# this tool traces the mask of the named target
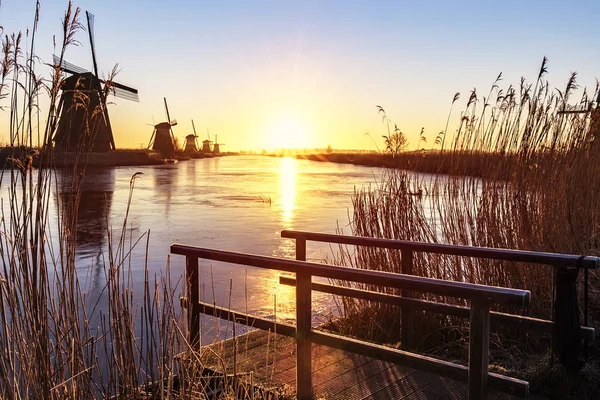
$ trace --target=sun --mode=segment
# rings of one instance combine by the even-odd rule
[[[315,147],[316,140],[314,130],[306,120],[295,114],[287,114],[275,117],[267,126],[265,134],[265,147],[269,149],[301,149]]]

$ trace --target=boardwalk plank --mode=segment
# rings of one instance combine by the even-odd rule
[[[387,366],[383,369],[373,368],[369,369],[370,374],[366,374],[362,379],[358,380],[352,385],[341,391],[336,393],[332,393],[332,399],[361,399],[370,394],[378,391],[389,385],[389,380],[384,379],[391,379],[395,381],[399,380],[416,372],[414,369],[393,365],[389,365],[389,363],[378,361],[380,366]],[[379,375],[385,375],[386,378],[383,378]]]
[[[317,398],[336,399],[455,400],[467,398],[468,392],[466,383],[348,352],[314,344],[312,344],[312,363],[313,385]],[[218,354],[226,364],[227,372],[234,372],[233,357],[235,346],[236,362],[235,370],[239,373],[252,373],[254,381],[269,387],[296,387],[296,347],[294,338],[277,335],[263,331],[253,331],[237,338],[237,347],[232,339],[208,346]],[[210,352],[203,351],[202,364],[218,371],[222,370],[219,358]],[[490,391],[489,400],[516,400],[517,397]]]
[[[362,399],[402,399],[416,391],[420,387],[425,385],[437,378],[435,375],[419,371],[403,377],[395,381],[391,381],[384,378],[384,381],[389,383],[381,389],[373,392],[369,395],[363,397]]]
[[[439,377],[431,381],[427,384],[419,388],[415,391],[409,395],[404,398],[407,400],[421,400],[434,399],[440,396],[447,395],[453,391],[457,387],[461,386],[465,386],[463,383],[449,378],[443,377]]]

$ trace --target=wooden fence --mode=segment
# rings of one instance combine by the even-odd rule
[[[582,268],[584,272],[584,285],[587,293],[587,283],[588,270],[600,267],[600,257],[552,253],[440,244],[330,234],[287,230],[282,230],[281,237],[296,239],[296,259],[306,261],[306,241],[332,243],[346,245],[364,246],[400,250],[402,274],[413,275],[413,253],[420,252],[488,259],[549,265],[555,268]],[[469,308],[410,298],[410,290],[404,290],[401,297],[360,290],[344,288],[344,293],[351,293],[352,297],[402,306],[401,344],[407,348],[413,347],[413,310],[418,309],[458,317],[468,318],[470,315]],[[528,329],[553,334],[556,330],[554,321],[497,312],[490,312],[491,325],[503,325],[518,326]],[[343,295],[337,286],[312,283],[313,290],[338,295]],[[580,331],[581,338],[587,341],[595,340],[595,332],[592,327],[581,326]],[[281,277],[280,284],[295,285],[294,279]]]
[[[522,318],[522,323],[543,326],[548,329],[548,321],[541,322],[523,317],[490,312],[490,304],[514,305],[520,307],[526,307],[530,299],[530,291],[412,276],[412,252],[428,252],[473,257],[567,265],[583,265],[587,268],[595,267],[599,260],[592,257],[580,257],[555,254],[432,244],[291,231],[283,231],[281,236],[296,239],[296,260],[284,259],[202,248],[178,244],[171,245],[171,253],[186,256],[187,296],[184,303],[188,308],[190,341],[195,344],[199,343],[199,314],[204,313],[262,329],[275,331],[279,334],[295,337],[297,346],[297,394],[300,399],[312,399],[311,356],[311,343],[321,344],[420,369],[468,382],[470,399],[482,399],[486,397],[488,387],[517,395],[528,396],[528,382],[488,372],[488,360],[490,320],[501,320],[505,318]],[[312,289],[347,296],[353,296],[399,304],[405,308],[417,308],[434,310],[452,315],[470,316],[468,366],[448,362],[402,350],[394,349],[311,329],[312,308],[311,301]],[[283,282],[296,285],[296,326],[285,324],[247,315],[199,301],[198,258],[294,273],[297,278]],[[364,270],[306,262],[306,241],[314,241],[398,249],[402,252],[403,274]],[[393,296],[312,282],[312,276],[401,289],[403,296]],[[466,308],[409,298],[413,291],[470,300],[470,308]],[[410,312],[403,313],[403,328],[411,325]],[[593,330],[583,329],[593,336]]]

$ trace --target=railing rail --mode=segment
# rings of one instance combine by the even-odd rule
[[[524,395],[528,392],[528,382],[490,374],[488,368],[490,303],[509,304],[524,307],[530,302],[530,291],[493,287],[461,282],[454,282],[408,275],[356,269],[306,262],[306,240],[297,239],[296,260],[283,259],[202,248],[178,244],[171,245],[171,253],[186,256],[186,274],[188,292],[187,303],[190,325],[190,340],[194,343],[199,343],[199,311],[218,313],[221,318],[230,318],[243,323],[243,319],[238,319],[229,311],[198,301],[198,258],[296,273],[296,323],[295,332],[297,348],[297,394],[300,399],[312,399],[311,348],[312,342],[345,349],[391,361],[400,362],[468,381],[470,399],[484,399],[487,393],[488,382],[499,389]],[[312,276],[376,285],[446,296],[457,297],[471,300],[470,321],[469,361],[467,367],[415,354],[312,330],[311,323],[312,308],[311,304]],[[278,325],[273,322],[253,317],[253,323]],[[289,327],[279,324],[280,332],[290,332]]]
[[[366,237],[308,232],[304,231],[282,230],[281,237],[300,240],[373,247],[403,250],[409,250],[415,252],[421,252],[500,260],[552,265],[563,267],[578,267],[588,269],[600,268],[600,258],[593,256],[585,256],[555,253],[529,251],[456,245],[417,242],[391,239],[383,239]]]

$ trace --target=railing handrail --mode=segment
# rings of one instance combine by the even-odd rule
[[[429,293],[438,295],[470,299],[474,299],[501,304],[510,304],[523,307],[529,304],[530,292],[526,290],[488,286],[464,282],[459,282],[379,271],[374,271],[300,261],[288,259],[218,250],[180,244],[172,244],[170,248],[171,253],[185,256],[276,270],[294,273],[299,272],[321,277],[346,281],[352,281],[361,283]]]
[[[393,239],[386,239],[356,236],[320,233],[291,230],[281,230],[281,238],[303,239],[309,241],[365,246],[393,249],[461,256],[510,261],[545,264],[564,267],[573,266],[590,269],[600,268],[600,258],[593,256],[583,256],[568,254],[493,248],[418,242]]]

